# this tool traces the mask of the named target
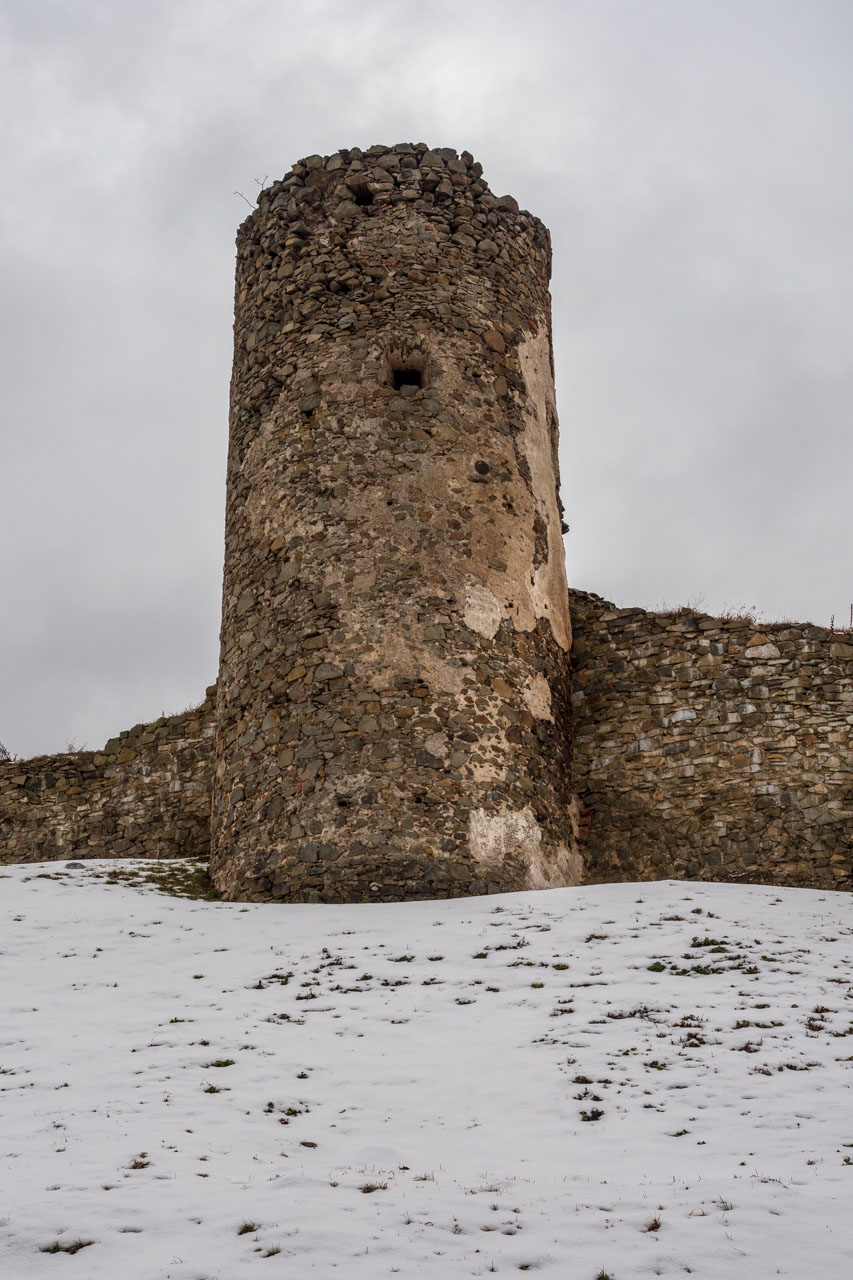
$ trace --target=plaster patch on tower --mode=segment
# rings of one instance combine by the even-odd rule
[[[543,316],[535,333],[518,344],[518,356],[527,392],[522,406],[524,426],[520,442],[529,468],[536,513],[546,524],[548,555],[544,563],[535,566],[531,555],[528,590],[534,617],[547,619],[556,641],[565,652],[571,647],[571,632],[568,607],[568,591],[555,477],[556,472],[555,439],[552,434],[556,418],[547,321]]]
[[[493,813],[481,808],[472,811],[469,820],[469,849],[476,861],[486,866],[500,866],[509,858],[515,857],[531,863],[539,860],[542,841],[542,831],[529,806],[523,809],[501,813]]]
[[[525,704],[532,715],[538,719],[553,721],[551,705],[551,691],[549,683],[540,672],[526,680],[522,693]]]
[[[372,688],[378,691],[388,687],[389,675],[422,680],[433,691],[456,695],[461,693],[467,680],[472,678],[468,671],[445,660],[421,646],[413,644],[404,636],[393,633],[390,629],[373,654],[363,655],[362,660],[364,673]]]
[[[466,600],[463,616],[466,627],[491,640],[498,631],[501,621],[501,605],[492,591],[484,585],[472,582],[466,585]]]
[[[528,805],[524,809],[495,814],[484,809],[472,810],[469,821],[469,846],[472,857],[485,868],[502,866],[509,860],[517,860],[527,865],[527,887],[533,889],[579,885],[582,875],[582,861],[566,844],[548,848],[543,841],[543,833],[531,809]]]
[[[448,694],[461,694],[467,680],[471,681],[471,676],[460,668],[433,656],[421,654],[420,663],[420,673],[431,689]]]

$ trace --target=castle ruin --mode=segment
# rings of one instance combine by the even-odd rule
[[[213,881],[226,899],[331,901],[444,897],[606,880],[678,876],[853,887],[853,642],[821,628],[626,610],[567,588],[563,556],[549,295],[550,241],[546,228],[508,196],[493,196],[471,154],[405,144],[308,157],[265,191],[238,234],[220,672],[199,709],[127,731],[98,751],[0,763],[0,862],[103,856],[209,857]]]

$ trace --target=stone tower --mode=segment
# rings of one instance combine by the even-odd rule
[[[328,901],[441,897],[575,883],[579,880],[571,790],[568,661],[570,629],[561,531],[549,300],[550,244],[547,229],[509,197],[494,197],[469,153],[407,144],[308,157],[265,191],[239,231],[211,871],[226,898]]]

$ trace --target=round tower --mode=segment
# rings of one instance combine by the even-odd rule
[[[214,882],[227,899],[339,901],[441,897],[576,883],[580,877],[570,779],[569,618],[561,529],[549,300],[550,244],[547,229],[509,197],[494,197],[470,154],[405,144],[308,157],[266,190],[239,231],[211,865]]]

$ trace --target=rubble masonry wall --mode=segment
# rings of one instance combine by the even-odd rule
[[[748,618],[715,618],[687,609],[663,613],[617,608],[593,595],[572,591],[575,783],[581,806],[581,839],[587,881],[619,881],[671,877],[849,889],[853,882],[853,636],[805,624],[757,625]]]
[[[137,726],[110,740],[102,751],[83,751],[0,763],[0,864],[69,858],[168,857],[207,857],[209,853],[210,793],[213,764],[213,686],[200,706],[190,711]]]

